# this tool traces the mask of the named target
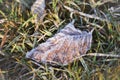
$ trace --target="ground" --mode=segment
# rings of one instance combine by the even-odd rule
[[[34,0],[25,0],[27,1],[19,0],[22,1],[16,0],[0,0],[0,8],[1,6],[0,13],[0,80],[120,80],[120,58],[118,57],[109,57],[101,56],[103,57],[90,56],[86,56],[81,59],[84,61],[78,60],[77,60],[70,64],[66,66],[53,66],[39,63],[41,64],[39,66],[32,62],[32,60],[29,60],[25,58],[26,53],[35,47],[39,44],[46,41],[47,39],[51,37],[73,19],[75,19],[75,27],[81,30],[86,30],[88,31],[94,28],[92,45],[91,49],[87,52],[87,54],[92,53],[98,53],[109,54],[120,55],[120,20],[119,15],[120,15],[120,11],[116,10],[119,12],[112,12],[118,7],[119,7],[119,1],[115,3],[115,0],[114,1],[110,0],[106,0],[106,2],[101,0],[96,1],[92,0],[53,0],[46,3],[46,14],[42,22],[39,22],[38,26],[34,23],[34,19],[35,17],[31,14],[30,10],[30,6],[33,4]],[[72,12],[69,10],[71,9],[75,10]],[[81,12],[86,15],[83,15],[78,12]],[[118,17],[115,16],[115,14],[119,14]],[[73,13],[72,17],[69,17],[72,15],[69,15]],[[67,8],[65,7],[63,6],[67,6]],[[114,8],[113,10],[110,8]],[[92,16],[95,15],[97,16]]]

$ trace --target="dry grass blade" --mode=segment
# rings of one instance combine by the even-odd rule
[[[98,6],[104,5],[106,3],[117,3],[119,1],[117,0],[100,0],[96,1],[94,0],[90,0],[91,6],[94,8]]]
[[[92,15],[81,12],[73,9],[69,7],[64,5],[64,8],[68,10],[72,13],[76,13],[80,15],[81,16],[89,18],[97,19],[97,20],[109,22],[107,19],[101,18],[95,15]]]
[[[81,18],[86,21],[86,23],[92,26],[94,26],[100,29],[101,29],[104,28],[99,25],[98,24],[89,22],[89,20],[85,18]]]
[[[114,18],[118,21],[118,25],[119,24],[120,18],[120,5],[117,5],[108,9],[113,17]]]
[[[0,68],[0,80],[5,80],[5,75],[4,77],[3,70],[2,72]]]
[[[86,72],[89,73],[89,70],[87,65],[82,57],[81,56],[79,60],[81,61],[81,62],[83,66],[84,67]]]
[[[0,50],[1,50],[5,42],[6,42],[7,34],[9,30],[7,30],[4,35],[2,39],[1,45],[0,46]]]
[[[109,57],[120,58],[120,55],[110,54],[97,53],[91,53],[84,55],[87,56],[92,56],[105,57]]]

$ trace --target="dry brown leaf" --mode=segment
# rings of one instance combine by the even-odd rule
[[[91,32],[81,31],[75,28],[74,25],[74,21],[72,21],[72,22],[68,24],[58,33],[53,37],[48,39],[47,41],[41,44],[37,47],[26,54],[26,57],[36,61],[39,62],[46,63],[50,63],[50,64],[54,63],[62,65],[66,65],[74,61],[74,59],[75,59],[80,56],[85,55],[88,50],[90,49],[92,40],[92,35],[93,29]]]
[[[31,8],[32,13],[35,15],[37,15],[36,19],[35,20],[36,24],[41,18],[41,15],[42,17],[45,12],[45,8],[46,4],[45,6],[45,0],[36,0],[32,7]]]

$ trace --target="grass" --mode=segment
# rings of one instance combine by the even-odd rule
[[[60,0],[62,1],[57,0],[53,0],[53,2],[51,2],[47,3],[46,11],[47,13],[42,23],[39,23],[39,26],[36,32],[36,26],[34,22],[34,17],[31,13],[30,11],[30,7],[27,7],[32,5],[32,2],[28,0],[21,4],[15,0],[0,0],[0,8],[1,6],[0,13],[0,80],[120,80],[120,59],[118,58],[104,57],[93,57],[89,56],[83,57],[83,62],[79,60],[72,63],[67,66],[61,66],[55,67],[44,64],[40,64],[40,66],[35,65],[31,60],[27,60],[25,57],[26,53],[39,44],[46,41],[47,39],[51,37],[68,23],[73,19],[71,18],[76,19],[75,24],[79,29],[84,30],[88,30],[94,28],[96,29],[93,33],[93,37],[92,48],[86,53],[98,53],[111,54],[115,54],[119,55],[120,53],[120,26],[119,22],[120,20],[118,17],[117,19],[113,17],[108,9],[109,8],[114,5],[117,5],[117,3],[113,3],[107,2],[109,3],[100,2],[96,2],[93,0],[86,1],[84,0]],[[81,16],[77,13],[73,13],[72,17],[70,17],[71,12],[62,6],[64,5],[87,14],[96,14],[96,16],[101,17],[101,18],[105,16],[107,17],[109,21],[102,21],[91,18],[85,16]],[[86,65],[89,70],[88,72],[86,69]],[[91,26],[86,26],[89,25]]]

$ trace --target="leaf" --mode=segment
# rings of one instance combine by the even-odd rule
[[[35,15],[37,15],[36,19],[35,20],[36,24],[40,19],[42,15],[43,17],[43,15],[45,11],[45,5],[46,7],[45,2],[45,0],[36,0],[32,7],[31,8],[32,13]]]
[[[60,31],[59,33],[55,34],[55,36],[51,38],[49,38],[46,42],[42,43],[37,47],[26,54],[26,57],[36,61],[39,62],[46,63],[55,64],[62,65],[66,65],[72,62],[78,57],[83,55],[87,53],[86,52],[90,49],[92,40],[92,30],[91,32],[81,31],[75,28],[74,25],[74,21],[72,21],[72,22],[68,24],[61,30]]]

